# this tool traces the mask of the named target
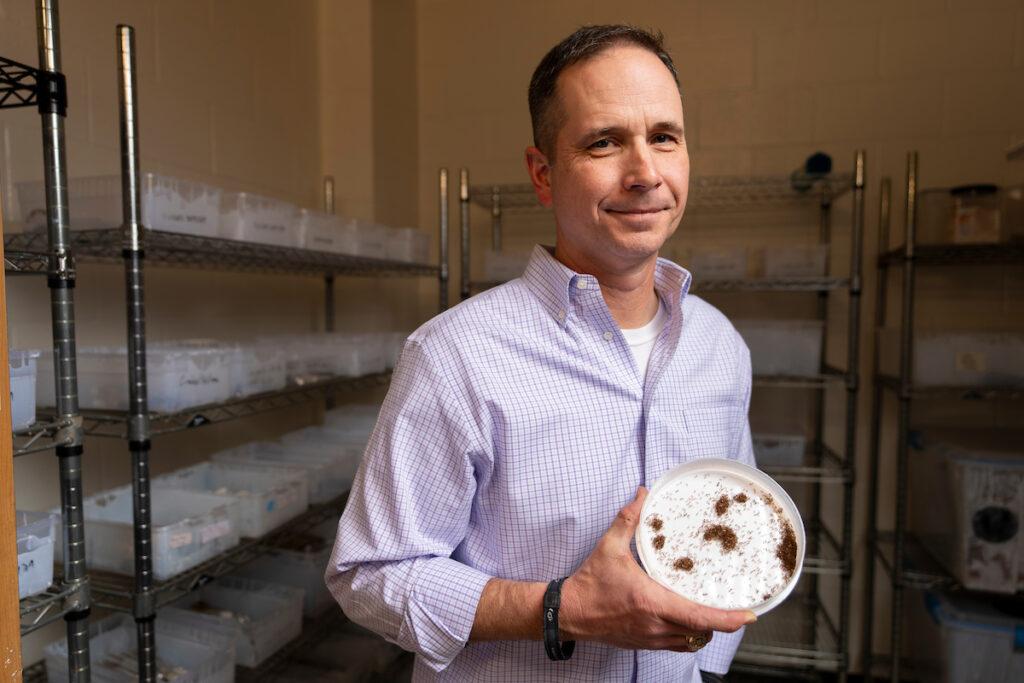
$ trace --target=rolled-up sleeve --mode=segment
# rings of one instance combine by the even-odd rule
[[[468,640],[482,590],[491,577],[452,558],[467,532],[477,485],[477,463],[489,454],[467,409],[466,398],[458,388],[465,385],[457,371],[440,367],[417,340],[409,339],[394,373],[391,385],[352,488],[348,503],[339,522],[333,553],[325,574],[327,586],[348,617],[405,649],[417,653],[432,670],[444,670],[461,651]]]

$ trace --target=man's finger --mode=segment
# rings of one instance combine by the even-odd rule
[[[733,632],[744,626],[756,622],[756,616],[750,610],[721,610],[694,603],[673,594],[672,602],[666,602],[667,608],[662,614],[662,618],[690,631],[708,631]]]
[[[642,486],[638,488],[635,499],[621,509],[613,521],[607,533],[611,540],[628,545],[636,530],[644,500],[647,495],[647,490]]]

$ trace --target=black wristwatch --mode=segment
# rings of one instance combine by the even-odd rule
[[[569,659],[574,651],[576,641],[567,641],[562,644],[559,640],[559,633],[558,616],[561,599],[561,587],[565,577],[549,583],[543,599],[543,635],[546,654],[553,661],[564,661]]]

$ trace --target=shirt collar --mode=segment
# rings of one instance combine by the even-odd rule
[[[552,248],[541,245],[535,245],[522,279],[548,312],[561,326],[565,326],[570,308],[570,289],[582,281],[596,287],[598,282],[593,276],[577,273],[554,258]],[[680,309],[691,282],[691,274],[678,265],[666,259],[658,258],[655,272],[655,289],[671,316],[675,316]]]

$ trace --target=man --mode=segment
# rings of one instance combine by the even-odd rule
[[[407,342],[340,524],[326,581],[348,616],[417,654],[414,681],[701,681],[701,672],[727,672],[742,626],[755,620],[749,611],[718,611],[694,604],[650,580],[629,548],[648,486],[672,466],[695,457],[727,457],[753,463],[747,413],[751,381],[749,354],[739,335],[719,312],[687,292],[690,274],[656,254],[676,228],[685,208],[689,170],[681,101],[673,64],[655,36],[623,26],[583,27],[552,50],[538,66],[529,89],[535,141],[525,156],[540,203],[553,208],[557,230],[554,250],[536,247],[523,277],[487,291],[424,324]]]

